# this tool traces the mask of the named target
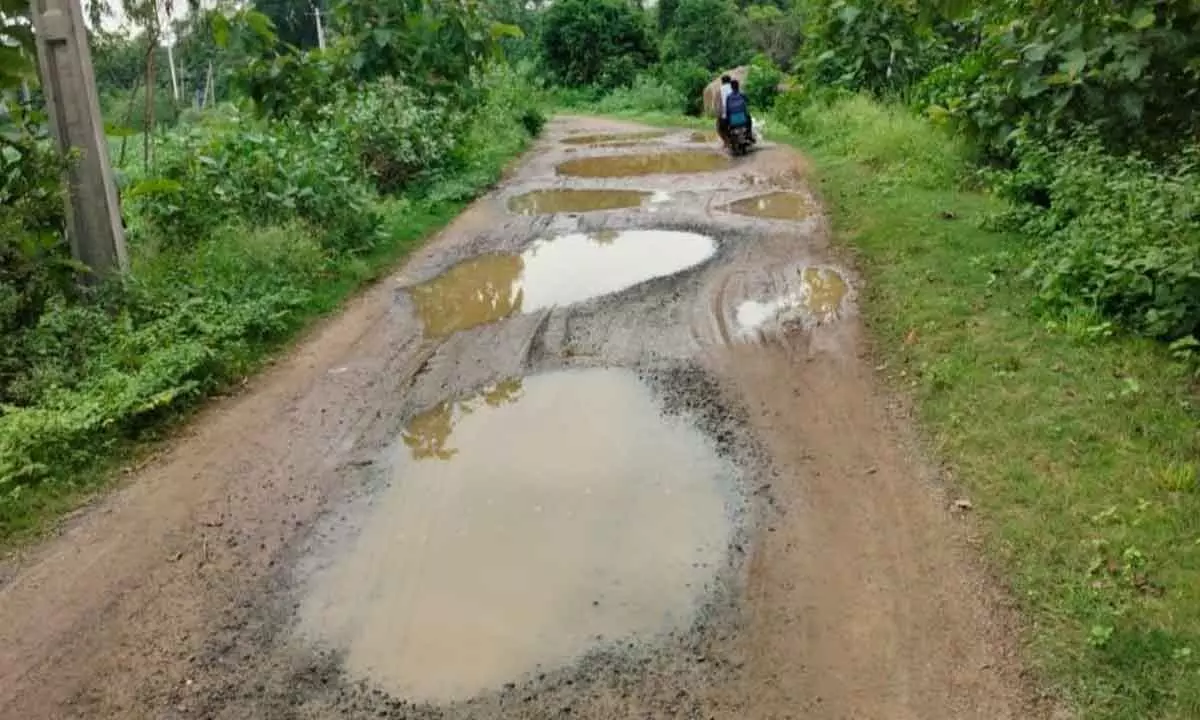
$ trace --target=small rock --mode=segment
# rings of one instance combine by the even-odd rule
[[[973,505],[971,501],[967,499],[959,499],[954,502],[955,509],[962,511],[967,511],[973,509]]]
[[[871,475],[877,474],[879,469],[878,467],[873,465],[866,469],[866,474]]]

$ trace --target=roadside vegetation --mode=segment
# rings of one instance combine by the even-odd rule
[[[649,12],[616,0],[559,0],[530,36],[590,38],[590,42],[540,42],[538,53],[558,106],[574,111],[616,114],[659,125],[702,127],[701,89],[722,71],[748,65],[747,93],[769,139],[805,149],[840,240],[866,276],[864,312],[873,332],[881,375],[914,398],[923,429],[953,488],[972,503],[993,568],[1025,612],[1027,655],[1044,682],[1084,719],[1200,718],[1200,415],[1197,411],[1200,275],[1200,10],[1186,2],[924,4],[874,0],[662,0]],[[728,31],[714,42],[713,27]]]
[[[238,384],[271,352],[389,266],[498,179],[504,166],[540,131],[544,119],[526,75],[506,63],[499,43],[521,33],[481,3],[347,0],[328,4],[328,48],[318,50],[315,31],[297,28],[309,3],[262,2],[261,7],[197,10],[173,26],[177,52],[189,58],[175,70],[194,92],[173,96],[164,48],[167,12],[161,3],[123,3],[137,31],[93,37],[97,74],[117,170],[132,267],[128,275],[96,284],[78,283],[89,271],[71,259],[65,241],[60,161],[51,148],[31,66],[16,53],[0,54],[6,112],[0,116],[0,411],[0,542],[33,531],[102,483],[113,466],[204,399]],[[7,3],[0,31],[15,44],[29,40],[18,18],[25,5]]]

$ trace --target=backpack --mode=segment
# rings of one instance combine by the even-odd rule
[[[746,99],[741,93],[735,93],[730,95],[726,101],[726,115],[730,127],[739,127],[748,124],[748,111]]]

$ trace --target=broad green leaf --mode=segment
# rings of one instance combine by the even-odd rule
[[[135,185],[127,192],[126,197],[133,198],[149,195],[180,192],[183,188],[182,184],[176,181],[164,178],[151,178],[140,182]]]
[[[1065,53],[1063,62],[1059,66],[1060,71],[1074,78],[1078,77],[1082,72],[1086,66],[1088,61],[1087,54],[1082,49],[1076,48]]]
[[[1157,20],[1156,15],[1152,7],[1141,6],[1135,9],[1129,19],[1132,26],[1136,29],[1141,30],[1145,30],[1154,26]]]

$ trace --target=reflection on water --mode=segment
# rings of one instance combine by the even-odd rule
[[[812,215],[812,209],[808,200],[801,194],[780,191],[744,199],[733,203],[728,207],[732,212],[743,215],[773,219],[788,220],[802,220]]]
[[[552,189],[531,192],[511,198],[508,203],[509,211],[519,215],[531,215],[561,213],[576,213],[637,207],[651,194],[644,192],[625,190],[565,189]]]
[[[621,144],[664,137],[667,133],[663,131],[645,131],[630,133],[615,133],[576,135],[565,138],[562,142],[569,145],[614,144]]]
[[[475,411],[481,404],[490,407],[498,407],[519,398],[522,385],[521,379],[515,378],[502,381],[488,388],[478,397],[463,400],[443,402],[411,419],[401,434],[401,440],[410,450],[413,460],[435,459],[446,460],[452,459],[458,451],[448,445],[453,427],[462,417]]]
[[[590,234],[577,233],[534,242],[520,255],[485,255],[463,262],[437,278],[410,290],[427,336],[441,338],[460,331],[495,322],[515,314],[568,305],[620,291],[650,279],[670,275],[701,263],[716,253],[715,241],[706,236],[685,232],[646,230],[622,231],[608,230]]]
[[[596,178],[636,176],[655,174],[675,174],[700,173],[727,169],[731,164],[730,159],[723,154],[707,152],[672,152],[666,153],[608,155],[572,159],[560,164],[556,171],[561,175]]]
[[[436,439],[418,444],[450,453],[436,461],[416,455],[407,439],[398,451],[391,480],[364,512],[357,534],[328,551],[326,567],[310,578],[299,612],[301,633],[343,652],[347,672],[407,700],[441,702],[466,698],[534,673],[568,665],[599,645],[623,642],[687,628],[723,563],[732,528],[727,502],[733,491],[734,469],[718,456],[708,439],[681,417],[665,418],[653,394],[629,370],[595,369],[539,375],[500,385],[448,414],[455,449],[450,452],[439,420]]]
[[[780,327],[795,321],[820,324],[835,320],[849,291],[849,287],[843,276],[834,269],[819,267],[807,267],[800,270],[798,289],[765,301],[747,300],[738,305],[736,312],[736,322],[743,337],[752,337],[762,331]]]
[[[412,288],[410,292],[427,336],[439,339],[460,331],[495,322],[521,311],[523,300],[519,281],[523,268],[523,257],[512,255],[483,255],[455,266],[442,275],[428,282]]]

